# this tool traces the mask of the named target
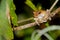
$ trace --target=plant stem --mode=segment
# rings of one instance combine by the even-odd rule
[[[59,0],[56,0],[53,4],[49,10],[51,13],[52,10]]]
[[[56,13],[60,12],[60,7],[58,8],[54,11],[52,12],[50,16],[52,17],[56,15],[54,14],[58,14]]]
[[[32,20],[34,18],[32,17],[24,20],[23,20],[16,22],[19,23],[20,23]]]
[[[32,23],[30,23],[25,25],[19,26],[14,28],[14,30],[20,30],[24,29],[35,26],[37,24],[34,22]]]

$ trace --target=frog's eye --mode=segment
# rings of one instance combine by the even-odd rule
[[[37,13],[40,14],[42,12],[40,11]]]

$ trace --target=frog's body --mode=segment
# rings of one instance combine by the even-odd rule
[[[49,16],[50,12],[47,10],[48,11],[42,10],[34,12],[34,15],[35,19],[33,19],[39,23],[42,23],[47,21],[48,19],[51,20],[50,15]]]

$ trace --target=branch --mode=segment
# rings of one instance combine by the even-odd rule
[[[59,12],[60,12],[60,7],[58,8],[54,11],[52,12],[50,16],[52,17]]]
[[[24,20],[22,20],[17,22],[17,23],[21,23],[32,20],[34,18],[32,17]]]
[[[51,13],[52,10],[59,0],[56,0],[53,4],[49,10]]]
[[[32,23],[30,23],[25,25],[19,26],[14,28],[14,30],[20,30],[24,29],[35,26],[37,24],[34,22]]]

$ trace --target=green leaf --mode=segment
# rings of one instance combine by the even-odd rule
[[[15,12],[15,5],[13,4],[13,0],[7,0],[8,4],[9,4],[10,12],[11,19],[12,23],[14,26],[18,26],[17,21],[17,16]]]
[[[2,38],[4,37],[6,40],[10,40],[13,39],[13,34],[11,26],[9,23],[9,21],[6,14],[6,7],[7,1],[5,0],[1,0],[0,5],[0,36],[1,34],[0,38],[3,40]]]
[[[40,10],[42,9],[42,7],[40,3],[37,4],[37,9]]]
[[[35,11],[38,9],[35,7],[35,6],[30,0],[26,0],[26,2],[25,3]]]
[[[47,28],[49,25],[49,23],[47,21],[45,25],[46,25]]]

